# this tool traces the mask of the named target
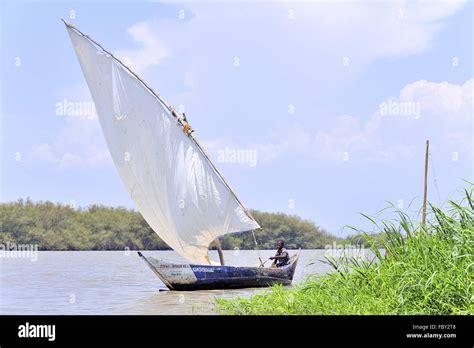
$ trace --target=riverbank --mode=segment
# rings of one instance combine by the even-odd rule
[[[122,208],[93,205],[84,208],[49,202],[34,202],[28,199],[21,199],[15,202],[7,203],[0,203],[0,247],[6,250],[11,247],[27,245],[33,245],[39,250],[151,250],[170,250],[169,246],[163,241],[159,237],[147,223],[138,211]],[[320,249],[335,242],[340,243],[342,239],[332,235],[311,221],[305,220],[297,216],[280,213],[271,213],[252,210],[252,214],[261,226],[263,230],[256,233],[260,249],[273,249],[276,240],[284,238],[288,249]],[[236,249],[244,250],[256,248],[252,233],[242,232],[235,234],[229,234],[220,237],[222,248],[231,250]]]
[[[385,257],[380,254],[374,243],[371,248],[376,256],[375,262],[361,260],[354,257],[328,258],[327,262],[332,265],[336,272],[310,277],[302,283],[290,289],[286,289],[280,286],[273,287],[270,292],[255,295],[249,298],[217,299],[216,311],[222,314],[253,315],[305,315],[394,314],[463,315],[474,314],[474,285],[473,281],[474,241],[474,222],[472,189],[466,190],[464,199],[460,202],[449,202],[449,208],[445,212],[430,205],[428,222],[425,226],[411,221],[403,212],[397,211],[398,220],[394,222],[371,220],[386,237],[383,247],[389,254]],[[370,237],[366,237],[370,244]]]

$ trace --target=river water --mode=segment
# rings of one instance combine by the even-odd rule
[[[15,257],[0,257],[0,314],[65,314],[143,314],[147,315],[164,314],[213,314],[214,299],[218,297],[230,298],[238,296],[249,296],[269,289],[249,289],[198,291],[189,292],[167,291],[165,286],[134,251],[38,251],[36,257],[32,254]],[[323,274],[331,270],[330,266],[317,260],[324,259],[325,250],[302,250],[293,283],[297,283],[310,274]],[[257,266],[257,251],[224,251],[226,264],[238,266]],[[175,251],[144,251],[143,255],[168,260],[183,260]],[[266,260],[275,251],[261,251],[262,259]],[[211,259],[218,260],[216,252],[210,251]],[[289,251],[292,256],[297,251]]]

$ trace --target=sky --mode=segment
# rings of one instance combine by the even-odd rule
[[[474,83],[473,60],[473,2],[453,1],[372,1],[302,2],[261,1],[91,2],[1,1],[0,108],[0,142],[1,150],[0,202],[8,202],[28,197],[35,201],[53,201],[80,207],[97,204],[135,208],[110,158],[86,83],[61,18],[76,26],[119,57],[175,107],[185,111],[197,137],[244,204],[253,209],[297,215],[340,237],[352,233],[345,225],[371,229],[360,213],[374,215],[391,203],[417,217],[422,206],[425,141],[430,140],[428,199],[437,206],[458,196],[468,181],[473,182],[473,115]]]

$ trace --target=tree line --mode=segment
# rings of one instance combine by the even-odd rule
[[[119,207],[110,207],[99,205],[91,205],[85,208],[74,209],[68,205],[49,202],[33,202],[29,199],[20,199],[15,202],[0,204],[0,244],[32,244],[37,245],[39,250],[122,250],[126,248],[133,250],[165,250],[170,249],[151,228],[137,211]],[[287,248],[292,249],[300,248],[307,249],[323,248],[327,245],[340,240],[312,222],[293,215],[263,212],[252,210],[252,214],[264,230],[255,232],[260,249],[273,249],[277,239],[284,239]],[[251,231],[222,236],[220,239],[223,249],[255,249],[255,244]]]

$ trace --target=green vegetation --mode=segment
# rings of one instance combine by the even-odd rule
[[[305,315],[328,314],[435,314],[443,315],[458,314],[474,314],[474,284],[473,280],[474,262],[474,222],[472,188],[460,203],[450,201],[448,211],[444,212],[438,208],[430,206],[429,222],[424,226],[412,222],[406,214],[396,210],[397,219],[395,222],[367,217],[385,236],[379,239],[387,253],[386,258],[381,254],[375,243],[369,236],[365,235],[367,242],[375,256],[375,262],[363,261],[355,258],[327,259],[337,271],[322,276],[309,278],[302,284],[287,290],[280,286],[273,287],[271,291],[248,298],[239,298],[231,300],[217,299],[217,311],[226,314],[300,314]]]
[[[40,250],[121,250],[125,248],[147,250],[163,250],[169,248],[148,225],[138,212],[131,210],[94,205],[84,209],[74,209],[69,206],[47,202],[41,202],[35,203],[28,199],[10,203],[0,204],[0,244],[37,244]],[[279,213],[264,213],[252,210],[253,217],[262,225],[263,231],[256,233],[261,249],[274,248],[275,241],[280,238],[285,239],[288,248],[322,248],[336,239],[324,231],[313,223],[300,218]],[[223,249],[255,249],[255,244],[251,233],[246,232],[222,237],[221,241]]]

